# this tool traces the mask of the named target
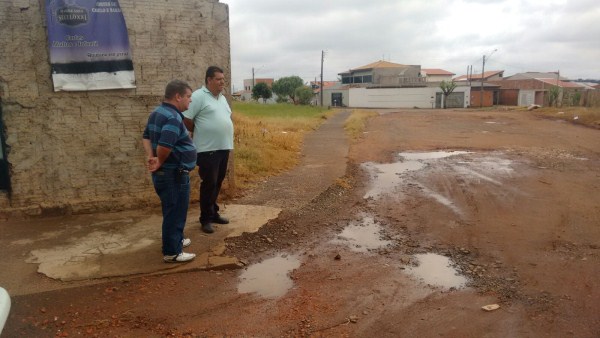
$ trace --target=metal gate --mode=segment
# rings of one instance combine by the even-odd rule
[[[446,99],[446,108],[464,108],[464,93],[462,92],[457,92],[455,93],[450,93]],[[442,108],[442,100],[443,94],[441,93],[436,93],[436,100],[435,104],[436,108]]]
[[[342,106],[343,104],[343,98],[342,93],[332,93],[331,96],[331,105],[334,106]]]
[[[529,91],[521,90],[520,92],[518,105],[521,106],[529,106],[533,104],[534,104],[535,91]]]

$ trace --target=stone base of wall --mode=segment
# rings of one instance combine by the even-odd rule
[[[154,198],[123,198],[116,200],[88,201],[83,201],[54,205],[43,203],[26,207],[4,207],[0,208],[0,220],[19,219],[54,216],[71,215],[107,212],[115,212],[134,209],[140,209],[152,207],[159,208],[160,204],[158,197],[154,196]]]

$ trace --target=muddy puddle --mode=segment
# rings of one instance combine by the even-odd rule
[[[458,155],[469,153],[465,151],[456,151],[452,152],[440,151],[435,152],[415,153],[404,152],[399,154],[399,161],[392,163],[381,164],[370,162],[362,164],[367,169],[372,179],[372,183],[371,187],[364,196],[365,199],[372,198],[376,199],[384,195],[393,193],[396,187],[402,184],[407,177],[407,173],[416,172],[425,168],[430,165],[432,161]]]
[[[383,228],[370,216],[365,216],[359,221],[352,222],[342,230],[342,231],[331,243],[343,245],[347,246],[351,251],[358,252],[366,252],[383,248],[392,245],[393,241],[382,238],[383,232]]]
[[[447,289],[456,288],[454,289],[465,288],[467,281],[466,277],[460,275],[456,269],[452,265],[451,260],[447,257],[431,253],[424,254],[416,254],[414,256],[418,262],[418,266],[410,267],[404,270],[410,275],[426,284]]]
[[[289,275],[292,271],[300,266],[300,261],[297,256],[284,254],[272,258],[266,259],[260,263],[249,266],[239,277],[240,281],[238,288],[238,293],[255,293],[264,298],[277,298],[283,296],[288,290],[292,288],[294,284]]]
[[[485,154],[463,151],[437,151],[433,152],[404,152],[398,153],[398,161],[391,163],[377,163],[369,162],[361,164],[371,177],[370,186],[363,198],[377,200],[383,196],[395,196],[402,199],[406,186],[417,186],[421,193],[450,209],[459,216],[464,213],[448,195],[446,191],[438,191],[435,185],[431,184],[432,179],[444,176],[457,181],[468,182],[475,184],[490,184],[497,187],[503,186],[502,180],[511,176],[514,170],[512,161],[501,157],[501,153]]]

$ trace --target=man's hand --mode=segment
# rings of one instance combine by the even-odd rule
[[[159,161],[158,157],[149,157],[147,161],[147,167],[150,172],[154,172],[158,170],[159,169],[161,165]]]

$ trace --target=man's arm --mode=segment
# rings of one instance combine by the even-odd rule
[[[142,143],[143,141],[143,145],[147,158],[155,157],[154,156],[150,139],[144,138],[143,138]]]
[[[159,166],[157,167],[158,162],[158,158],[154,155],[152,147],[151,142],[150,140],[144,137],[142,140],[143,145],[146,155],[147,159],[146,160],[146,165],[149,171],[153,172],[157,170]]]
[[[183,121],[185,126],[186,126],[187,130],[191,133],[193,133],[194,129],[194,121],[186,117]]]
[[[149,171],[154,172],[158,170],[166,160],[171,152],[171,148],[163,147],[165,146],[158,145],[157,148],[157,159],[154,163],[150,163]]]

